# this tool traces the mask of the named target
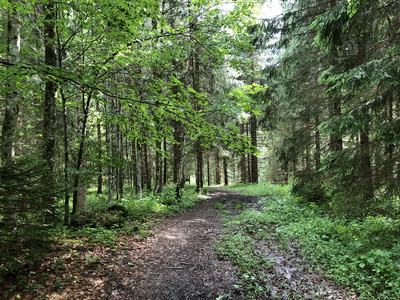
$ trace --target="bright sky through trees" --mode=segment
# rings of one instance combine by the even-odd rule
[[[277,16],[282,13],[282,8],[279,0],[271,0],[269,1],[268,1],[263,5],[261,11],[263,19],[264,18],[272,18]]]

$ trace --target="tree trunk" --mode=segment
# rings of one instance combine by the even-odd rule
[[[97,194],[102,194],[103,180],[103,175],[102,156],[102,143],[101,126],[100,117],[97,121],[97,130],[98,150],[98,169],[97,188]],[[100,106],[98,101],[96,104],[96,109],[99,114],[100,114]]]
[[[43,185],[49,193],[43,197],[43,211],[45,211],[45,223],[55,223],[55,203],[56,199],[51,195],[50,192],[54,190],[55,181],[54,170],[55,165],[56,127],[56,101],[58,88],[57,83],[48,78],[45,83],[44,100],[43,125],[43,158],[46,164],[46,169],[43,178]],[[56,17],[56,6],[54,1],[49,0],[43,7],[45,13],[44,24],[45,64],[50,67],[57,67],[56,44],[56,29],[55,25]]]
[[[196,140],[195,144],[196,154],[196,192],[199,192],[201,188],[202,189],[204,185],[203,180],[204,177],[203,172],[203,152],[202,148],[201,143],[200,141]]]
[[[84,162],[84,151],[86,138],[87,122],[89,114],[89,109],[92,96],[92,93],[89,93],[85,101],[85,94],[83,91],[82,96],[82,100],[83,118],[81,126],[81,130],[79,146],[77,161],[76,168],[76,172],[73,189],[74,190],[73,197],[73,202],[72,215],[78,212],[78,207],[86,207],[86,205],[80,204],[78,202],[79,200],[86,201],[86,197],[84,198],[79,198],[78,193],[80,181],[80,171],[82,166]]]
[[[113,144],[114,136],[114,125],[112,124],[108,124],[106,128],[107,146],[108,155],[111,160],[108,164],[108,201],[109,205],[112,205],[114,200],[115,184],[114,165],[113,160],[114,150],[113,152],[114,146],[114,142]],[[113,111],[112,102],[113,101],[110,101],[111,105],[111,109],[109,110]]]
[[[136,158],[136,170],[137,184],[136,188],[137,194],[139,199],[142,198],[143,193],[142,186],[142,147],[140,142],[137,142],[136,151],[137,151]]]
[[[320,130],[319,132],[318,127],[320,124],[319,115],[317,114],[315,118],[315,153],[314,157],[315,163],[315,171],[317,172],[320,170],[321,166],[321,154],[320,135]]]
[[[162,145],[161,141],[156,140],[156,160],[155,164],[156,164],[155,168],[156,172],[155,181],[154,193],[157,194],[162,193],[163,185],[163,180],[162,176],[163,172],[163,159],[160,151],[162,150]]]
[[[0,141],[1,156],[0,158],[2,167],[7,167],[15,163],[15,135],[17,127],[19,110],[18,111],[19,95],[16,85],[16,78],[8,82],[9,91],[6,95],[6,101],[5,114],[2,129],[2,133]],[[9,11],[8,18],[7,47],[7,57],[8,63],[14,65],[19,63],[20,59],[20,14],[18,8],[13,11]],[[0,212],[3,216],[3,221],[6,225],[5,231],[9,233],[16,231],[17,217],[17,211],[16,202],[14,198],[19,196],[15,195],[10,196],[7,202],[3,204],[3,208]],[[20,3],[17,1],[10,1],[10,5],[16,4]],[[2,178],[0,178],[0,186],[1,184]]]
[[[131,142],[132,154],[131,152],[132,170],[132,182],[136,192],[137,195],[138,193],[138,176],[137,178],[138,173],[137,166],[137,154],[136,139],[133,139]]]
[[[393,143],[390,143],[388,147],[388,158],[386,174],[390,181],[392,180],[394,175],[395,161],[393,158],[394,151],[394,147]],[[390,91],[388,97],[388,120],[389,124],[392,124],[393,120],[393,92]]]
[[[163,178],[163,182],[164,186],[167,185],[167,156],[164,157],[164,162],[163,166],[164,168],[163,173],[164,171]],[[164,148],[165,154],[169,153],[167,151],[167,142],[165,137],[164,140]]]
[[[247,153],[247,164],[246,168],[247,172],[247,178],[246,182],[250,183],[251,181],[251,168],[250,157],[250,153]],[[245,125],[246,131],[246,135],[249,136],[250,136],[249,131],[249,125],[247,122]]]
[[[64,145],[64,226],[70,226],[70,210],[69,206],[70,198],[69,174],[68,170],[69,166],[69,150],[68,146],[69,142],[68,137],[68,126],[67,122],[66,103],[66,97],[64,93],[62,88],[61,90],[62,104],[63,123]]]
[[[148,145],[146,143],[144,146],[144,167],[145,174],[144,172],[145,178],[145,184],[148,191],[151,191],[151,173],[148,155],[149,149]]]
[[[117,125],[118,146],[118,166],[117,170],[118,178],[118,193],[117,200],[121,200],[123,198],[124,192],[125,171],[125,163],[124,154],[123,137],[122,132],[119,125]],[[121,113],[121,108],[119,100],[118,102],[118,109],[120,115]]]
[[[373,182],[371,165],[370,150],[370,143],[368,131],[366,128],[360,134],[361,161],[361,171],[364,176],[361,180],[362,180],[364,186],[363,193],[364,201],[371,201],[374,195],[373,190]]]
[[[245,153],[242,153],[240,157],[239,165],[240,173],[240,182],[245,183],[246,183],[247,179],[246,172],[246,157]],[[245,130],[245,126],[242,122],[242,124],[240,124],[240,134],[243,135],[244,135]]]
[[[256,117],[253,113],[250,117],[250,131],[252,146],[257,149],[257,119]],[[258,183],[258,157],[255,155],[251,155],[251,182],[254,183]]]
[[[220,160],[219,151],[220,150],[216,149],[215,164],[215,180],[217,185],[220,185],[221,183],[220,165]]]
[[[180,130],[182,134],[180,138],[181,142],[180,147],[179,166],[179,178],[178,182],[176,186],[175,194],[177,199],[180,199],[182,195],[181,196],[181,191],[185,184],[184,168],[184,164],[185,144],[185,137],[184,126],[181,122],[181,126]]]
[[[361,170],[364,175],[362,179],[365,184],[363,191],[363,197],[365,202],[372,200],[374,195],[374,191],[372,171],[371,164],[370,143],[369,136],[369,125],[365,125],[363,129],[361,130],[360,135],[361,164],[362,168]],[[361,40],[358,44],[358,63],[361,64],[365,61],[366,51],[366,42],[362,36]]]
[[[210,186],[211,186],[211,182],[210,167],[210,158],[208,154],[207,156],[207,185]]]
[[[225,157],[223,157],[223,163],[224,179],[224,185],[227,186],[229,184],[228,179],[228,171],[227,158]]]
[[[4,166],[10,165],[14,163],[15,151],[15,135],[17,127],[18,117],[19,111],[18,107],[19,99],[19,94],[16,85],[16,78],[8,82],[9,91],[6,95],[6,101],[5,114],[2,129],[2,133],[0,142],[1,150],[1,165]],[[20,14],[18,8],[14,11],[10,11],[8,16],[7,49],[7,57],[8,63],[14,65],[19,63],[20,59]],[[18,4],[18,1],[10,1],[10,6],[14,3]]]

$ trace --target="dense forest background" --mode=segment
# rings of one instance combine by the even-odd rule
[[[395,0],[305,0],[281,1],[284,13],[272,19],[263,19],[260,13],[263,1],[234,1],[231,6],[219,1],[194,0],[98,1],[2,1],[0,12],[0,114],[1,136],[0,200],[1,246],[6,260],[15,256],[10,247],[48,237],[56,227],[70,225],[87,207],[88,193],[100,195],[95,200],[110,206],[123,203],[129,196],[141,199],[145,193],[163,194],[167,185],[171,203],[180,199],[186,182],[195,183],[198,193],[204,186],[217,184],[271,182],[282,184],[292,183],[292,192],[307,202],[323,206],[332,215],[353,219],[380,215],[398,220],[400,175],[399,163],[400,101],[400,3]]]

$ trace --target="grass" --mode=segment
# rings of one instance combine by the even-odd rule
[[[270,295],[270,290],[264,286],[267,280],[267,272],[273,265],[273,261],[267,259],[262,255],[256,251],[256,247],[252,238],[239,230],[233,230],[232,228],[224,234],[224,238],[218,243],[215,246],[215,250],[219,258],[228,257],[232,260],[233,264],[237,266],[239,275],[241,279],[235,287],[238,289],[245,289],[248,297],[254,298],[264,297]]]
[[[323,209],[312,203],[308,204],[290,194],[289,187],[285,187],[268,184],[240,185],[231,187],[232,190],[241,191],[246,195],[263,196],[256,209],[246,209],[241,214],[230,219],[228,234],[216,249],[217,253],[231,258],[244,275],[250,270],[248,261],[257,260],[256,255],[249,259],[250,249],[244,250],[235,244],[238,239],[247,245],[251,244],[251,239],[277,239],[283,249],[288,240],[296,241],[301,248],[305,256],[317,266],[321,266],[326,277],[331,278],[338,283],[353,289],[359,294],[361,299],[400,299],[400,220],[393,219],[383,216],[371,217],[355,220],[340,218],[335,218],[326,214]],[[252,274],[257,274],[256,267]]]

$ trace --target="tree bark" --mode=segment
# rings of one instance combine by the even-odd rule
[[[69,174],[68,170],[69,166],[69,152],[68,143],[69,145],[68,136],[68,126],[67,122],[66,103],[67,100],[62,88],[61,87],[62,107],[63,120],[64,148],[64,226],[70,226],[70,210],[69,206],[70,198]]]
[[[87,121],[88,121],[90,102],[91,104],[92,93],[90,92],[86,99],[84,91],[82,94],[83,118],[81,128],[81,132],[80,137],[78,154],[76,168],[76,172],[73,189],[74,190],[73,197],[73,202],[72,215],[78,212],[80,208],[86,207],[86,204],[78,203],[78,202],[82,201],[86,202],[86,197],[79,198],[79,194],[80,175],[80,171],[82,166],[84,162],[84,152],[86,139]]]
[[[101,126],[100,117],[97,121],[97,130],[98,150],[98,169],[97,188],[97,194],[102,194],[103,180],[103,175],[102,156],[102,141]],[[96,104],[96,109],[99,114],[100,112],[100,106],[98,101]]]
[[[246,182],[250,183],[251,181],[251,168],[250,157],[250,153],[247,153],[247,164],[246,168],[247,172],[247,178]],[[246,131],[246,135],[249,136],[250,136],[249,131],[249,125],[247,122],[245,125]]]
[[[163,185],[163,180],[162,176],[163,172],[163,159],[160,151],[157,150],[162,150],[162,142],[157,140],[156,143],[156,160],[155,164],[156,164],[155,168],[156,172],[155,181],[154,193],[157,194],[162,193]]]
[[[139,199],[142,198],[143,193],[142,186],[142,146],[140,142],[137,142],[136,151],[137,152],[136,157],[136,170],[137,184],[136,188],[137,194]]]
[[[227,186],[229,184],[228,179],[228,170],[227,157],[224,156],[223,159],[223,163],[224,179],[224,185]]]
[[[1,149],[1,162],[3,167],[14,163],[15,155],[15,134],[17,129],[17,125],[19,112],[18,106],[19,102],[19,94],[16,85],[16,79],[8,81],[9,91],[6,95],[6,103],[5,112],[0,143]],[[14,11],[10,11],[8,17],[7,48],[7,59],[10,64],[14,65],[19,63],[20,59],[20,12],[16,8]],[[18,1],[10,1],[10,5],[18,4]]]
[[[257,149],[257,119],[256,117],[253,113],[250,117],[250,131],[252,146]],[[257,156],[252,154],[251,157],[251,182],[254,183],[258,183],[258,158]]]
[[[49,193],[54,190],[55,181],[54,170],[55,165],[56,127],[56,102],[58,87],[57,83],[51,79],[47,79],[45,84],[44,99],[43,126],[43,156],[46,166],[43,178],[43,184],[49,192]],[[56,42],[56,29],[55,25],[56,17],[56,6],[54,1],[49,0],[43,7],[45,13],[44,26],[45,64],[50,67],[57,67]],[[51,194],[43,196],[43,209],[45,212],[45,223],[55,223],[55,199]]]
[[[246,166],[246,157],[245,153],[242,153],[240,156],[239,166],[240,172],[240,182],[245,183],[246,183],[247,179]],[[242,123],[239,128],[240,130],[240,134],[243,135],[244,135],[245,129],[244,124]]]
[[[202,148],[201,143],[200,141],[196,140],[195,144],[196,154],[196,192],[199,192],[204,186],[203,177],[204,179],[203,170],[203,152]]]
[[[361,170],[365,178],[362,179],[365,185],[363,192],[363,197],[365,202],[372,200],[374,195],[374,189],[372,172],[371,163],[370,145],[369,132],[369,124],[366,124],[360,133],[361,162],[362,169]],[[366,42],[363,37],[360,37],[360,41],[358,44],[358,63],[361,64],[365,61],[366,51]]]
[[[144,168],[145,174],[144,172],[145,178],[145,184],[148,191],[151,191],[151,173],[148,155],[149,149],[148,145],[146,143],[144,146],[144,158],[143,156],[144,162]]]
[[[388,147],[388,160],[386,174],[390,181],[392,180],[394,175],[395,161],[393,158],[394,151],[394,147],[393,143],[390,143]],[[392,124],[393,120],[393,92],[390,91],[388,97],[388,113],[389,121],[388,119],[389,124]]]
[[[184,165],[185,144],[185,142],[186,137],[184,130],[184,126],[181,122],[181,126],[180,131],[182,135],[180,138],[182,141],[180,145],[179,167],[179,178],[178,182],[176,186],[175,194],[177,199],[180,199],[182,195],[181,196],[181,191],[183,188],[185,184]]]
[[[13,165],[15,161],[15,136],[17,128],[19,111],[18,107],[19,101],[19,94],[16,85],[16,78],[8,82],[9,91],[6,95],[6,103],[5,112],[0,141],[1,155],[0,159],[2,167],[7,167]],[[7,62],[13,65],[18,64],[20,60],[20,13],[17,8],[13,11],[9,11],[8,16],[7,49]],[[3,216],[3,222],[8,226],[4,229],[10,233],[16,231],[17,219],[17,206],[16,199],[17,195],[13,195],[8,198],[8,202],[3,204],[3,209],[0,211]],[[10,5],[16,4],[20,3],[17,1],[10,1]],[[1,185],[2,178],[0,178],[0,183]]]
[[[163,169],[164,167],[163,171],[164,173],[163,176],[163,182],[164,186],[167,185],[167,156],[165,156],[164,158]],[[167,150],[167,142],[165,137],[163,142],[164,144],[164,150],[166,154],[168,153]]]
[[[207,185],[210,186],[211,186],[211,182],[210,167],[210,158],[208,154],[207,156]]]
[[[321,153],[320,134],[320,130],[319,132],[318,127],[320,124],[319,115],[317,114],[315,118],[315,153],[314,157],[315,163],[315,170],[317,173],[320,169],[321,167]]]
[[[220,166],[220,162],[219,149],[216,149],[215,164],[215,181],[217,185],[220,185],[221,183],[221,179]]]

